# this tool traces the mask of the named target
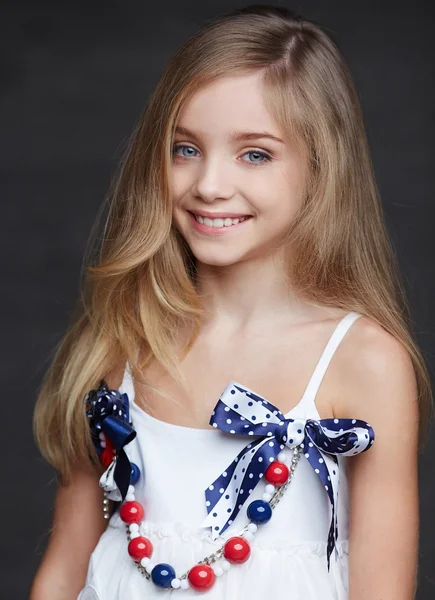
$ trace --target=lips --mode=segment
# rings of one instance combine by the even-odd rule
[[[253,215],[228,212],[220,212],[212,213],[204,211],[188,211],[193,215],[200,216],[211,219],[211,220],[219,218],[226,219],[224,218],[229,218],[233,219],[238,218],[250,217]]]
[[[207,234],[207,236],[219,236],[226,235],[230,232],[236,231],[245,226],[252,218],[252,216],[248,216],[247,218],[240,220],[237,224],[233,224],[230,226],[215,227],[213,226],[211,227],[198,221],[193,213],[189,211],[186,212],[190,215],[190,220],[194,229],[199,233],[203,234]]]

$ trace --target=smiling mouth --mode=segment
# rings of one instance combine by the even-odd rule
[[[213,219],[206,217],[201,216],[191,212],[191,214],[197,222],[206,227],[213,228],[217,228],[230,227],[252,218],[252,215],[248,215],[236,218],[232,218],[228,217],[224,218],[217,218]]]

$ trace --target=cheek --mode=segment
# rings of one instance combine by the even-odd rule
[[[172,180],[171,185],[171,189],[174,205],[175,206],[178,204],[179,200],[182,195],[182,187],[177,177],[173,177]]]
[[[282,219],[286,220],[290,219],[299,208],[301,203],[301,188],[299,180],[295,174],[277,170],[269,176],[257,179],[250,192],[250,197],[260,213],[269,220],[274,221],[278,219]]]
[[[185,195],[191,186],[191,176],[188,175],[186,171],[181,169],[173,168],[171,172],[171,189],[173,196],[175,204]]]

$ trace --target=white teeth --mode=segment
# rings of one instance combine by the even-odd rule
[[[243,221],[249,217],[234,218],[236,219],[227,218],[223,219],[222,218],[212,219],[205,217],[205,218],[199,215],[194,215],[196,220],[200,223],[205,225],[209,227],[227,227],[238,224],[238,223]]]

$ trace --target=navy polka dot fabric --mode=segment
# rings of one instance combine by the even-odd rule
[[[320,480],[330,501],[332,509],[332,517],[328,540],[328,565],[338,535],[336,510],[338,491],[338,480],[337,455],[350,456],[366,451],[374,443],[374,432],[368,423],[355,419],[322,419],[322,420],[287,418],[270,402],[236,382],[231,382],[224,391],[214,409],[210,421],[212,426],[230,434],[247,435],[253,438],[224,471],[205,490],[206,505],[208,514],[201,527],[210,527],[214,539],[224,532],[234,520],[268,467],[285,447],[294,448],[298,446]]]
[[[84,399],[86,415],[89,419],[89,423],[92,439],[97,452],[101,457],[102,451],[99,436],[101,432],[109,439],[116,451],[113,465],[108,466],[107,477],[112,474],[109,468],[113,470],[113,477],[120,495],[120,499],[124,500],[129,486],[132,467],[123,447],[129,443],[136,437],[136,433],[131,424],[129,413],[129,399],[127,394],[122,394],[117,390],[110,390],[103,379],[98,388],[89,392]]]

